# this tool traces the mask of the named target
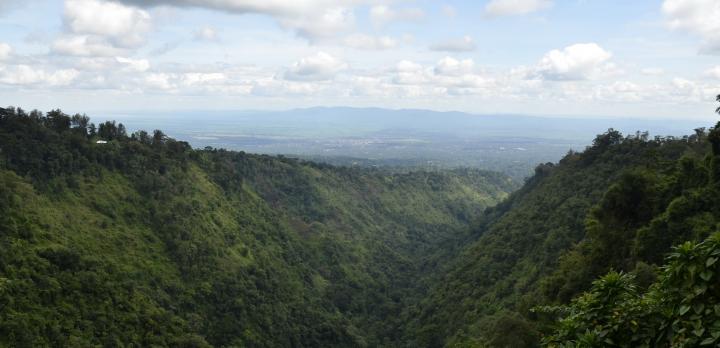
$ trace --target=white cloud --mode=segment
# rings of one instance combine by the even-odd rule
[[[396,64],[396,71],[401,72],[413,72],[418,71],[423,69],[423,65],[410,61],[406,60],[402,60]]]
[[[645,68],[641,70],[642,75],[657,76],[663,75],[665,74],[665,70],[661,68]]]
[[[487,95],[500,90],[498,82],[496,78],[478,72],[473,61],[469,59],[460,60],[450,57],[445,57],[431,67],[425,67],[420,64],[405,60],[397,64],[390,83],[404,87],[402,92],[416,97],[425,96]]]
[[[169,90],[174,89],[177,87],[170,81],[172,76],[168,74],[164,73],[152,73],[145,76],[144,81],[146,86],[152,88],[163,90]]]
[[[600,85],[595,88],[593,97],[597,100],[601,100],[629,102],[637,102],[642,100],[647,97],[643,88],[635,83],[628,81],[618,81],[608,85]]]
[[[8,59],[11,56],[12,52],[12,48],[9,44],[0,42],[0,61]]]
[[[151,73],[144,75],[140,89],[157,90],[173,93],[196,94],[212,93],[235,94],[242,89],[238,88],[245,83],[241,81],[231,81],[227,74],[220,72],[199,72],[195,71],[182,73],[164,72]],[[245,87],[245,93],[249,93],[249,89]]]
[[[308,82],[286,81],[269,78],[266,79],[261,79],[253,82],[250,91],[253,95],[267,97],[278,97],[301,96],[317,95],[328,87],[324,87],[316,83]]]
[[[306,15],[282,17],[278,20],[282,27],[295,30],[299,36],[306,38],[311,41],[335,36],[340,33],[347,32],[354,26],[355,20],[354,12],[351,9],[343,7],[330,7]]]
[[[119,3],[99,0],[65,0],[63,21],[66,33],[55,40],[52,46],[55,52],[62,54],[84,56],[110,56],[124,53],[131,49],[137,48],[145,44],[145,36],[151,29],[151,18],[148,12],[132,7],[125,6]]]
[[[295,1],[281,0],[116,0],[123,3],[145,7],[159,6],[163,5],[207,8],[217,10],[244,14],[247,13],[255,13],[277,15],[290,15],[307,14],[322,8],[341,6],[348,6],[360,2],[353,0],[299,0]]]
[[[261,14],[271,16],[283,27],[294,31],[299,35],[310,40],[315,40],[336,35],[341,32],[345,32],[354,25],[354,16],[353,7],[366,1],[360,0],[306,0],[298,1],[276,0],[117,0],[123,3],[143,7],[164,6],[189,7],[198,7],[239,14]]]
[[[398,41],[388,36],[372,36],[364,34],[356,34],[346,37],[342,42],[347,46],[358,49],[375,50],[381,50],[394,48],[398,46]]]
[[[136,8],[124,6],[117,3],[98,0],[66,0],[64,10],[64,22],[71,32],[77,34],[96,35],[108,38],[116,45],[122,47],[136,47],[144,43],[144,35],[151,29],[151,18],[148,12]]]
[[[394,9],[386,5],[375,5],[370,10],[370,17],[372,22],[377,26],[382,26],[395,21],[407,21],[418,20],[424,17],[425,13],[419,8],[412,8]]]
[[[96,36],[80,35],[67,35],[57,38],[52,45],[52,50],[57,53],[61,54],[79,56],[112,56],[126,54],[128,50],[123,48],[115,47],[102,38]]]
[[[0,83],[11,85],[41,85],[41,87],[66,86],[78,77],[79,73],[76,69],[67,69],[57,70],[51,73],[46,72],[46,71],[23,64],[19,65],[0,68]]]
[[[402,60],[396,64],[395,71],[395,76],[392,81],[393,83],[401,85],[414,85],[425,84],[428,80],[428,75],[422,65],[408,60]]]
[[[120,57],[116,57],[116,62],[120,63],[132,71],[141,72],[147,71],[150,67],[149,61],[145,59],[135,59]]]
[[[698,91],[696,83],[690,80],[682,78],[674,78],[672,81],[672,85],[675,89],[673,94],[691,95],[695,95]]]
[[[195,32],[194,37],[196,40],[203,41],[217,41],[218,39],[218,34],[216,30],[214,28],[210,27],[203,27]]]
[[[547,53],[536,66],[533,72],[534,77],[549,80],[584,80],[602,75],[613,69],[615,65],[607,62],[613,55],[595,43],[574,44],[561,50],[553,50]]]
[[[460,75],[469,74],[473,72],[474,68],[474,63],[472,59],[457,60],[457,59],[450,57],[445,57],[438,62],[434,68],[434,72],[439,75]]]
[[[485,14],[491,17],[518,15],[523,15],[544,9],[553,6],[553,0],[492,0],[485,6]]]
[[[331,80],[339,72],[347,68],[347,64],[335,57],[324,52],[319,52],[312,56],[306,57],[295,63],[284,75],[285,79],[297,81],[318,81]]]
[[[467,52],[476,50],[476,45],[474,41],[470,36],[467,35],[462,38],[450,40],[442,42],[437,43],[430,46],[430,50],[436,51],[457,52]]]
[[[705,71],[704,75],[711,78],[718,79],[720,80],[720,65],[719,65]]]
[[[682,30],[696,34],[704,39],[703,47],[701,48],[701,52],[710,53],[720,53],[720,12],[720,2],[716,0],[665,0],[662,6],[662,10],[668,18],[668,25],[675,30]]]

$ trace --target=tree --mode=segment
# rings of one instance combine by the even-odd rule
[[[61,132],[69,129],[71,125],[71,118],[65,114],[59,109],[53,110],[47,113],[46,120],[48,126],[54,130]]]
[[[162,145],[165,141],[167,137],[161,130],[157,129],[153,131],[153,137],[152,142],[154,146],[158,146]]]
[[[127,134],[125,126],[121,123],[119,123],[117,127],[117,137],[120,138],[126,138],[127,136]]]
[[[132,135],[132,139],[138,141],[143,144],[149,145],[152,143],[151,139],[149,135],[146,131],[142,130],[141,130],[134,132]]]
[[[76,114],[72,116],[71,121],[71,126],[79,131],[82,135],[87,135],[89,130],[90,119],[89,117],[85,115]]]

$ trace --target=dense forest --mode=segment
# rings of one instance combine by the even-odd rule
[[[123,125],[107,121],[95,127],[87,116],[6,108],[0,110],[0,346],[126,346],[227,347],[326,346],[349,347],[480,347],[715,346],[720,344],[720,241],[720,125],[682,138],[652,137],[640,132],[626,136],[612,130],[598,136],[584,152],[569,152],[559,163],[540,164],[521,187],[502,174],[469,169],[400,173],[368,168],[331,166],[277,156],[255,155],[212,148],[196,149],[166,136],[162,131],[128,133]]]
[[[591,146],[581,153],[570,152],[557,164],[548,163],[537,166],[535,175],[507,200],[485,212],[474,229],[475,240],[449,262],[424,299],[405,310],[407,326],[405,340],[421,346],[471,346],[514,347],[543,345],[553,347],[641,346],[652,347],[720,345],[720,281],[716,259],[720,252],[717,233],[720,226],[720,124],[709,130],[701,128],[686,137],[651,137],[645,132],[625,136],[612,129],[596,138]]]
[[[96,126],[84,115],[68,116],[57,110],[46,113],[10,108],[0,111],[0,346],[123,346],[378,346],[400,341],[400,311],[420,293],[426,277],[469,236],[468,226],[485,208],[503,200],[516,185],[504,175],[468,169],[440,172],[389,173],[370,169],[334,167],[279,157],[262,156],[214,149],[192,150],[187,143],[176,141],[158,131],[127,134],[124,125],[106,122]]]

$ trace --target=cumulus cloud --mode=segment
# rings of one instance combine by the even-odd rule
[[[354,25],[354,16],[353,7],[364,1],[358,0],[309,0],[297,1],[275,0],[117,0],[123,3],[140,7],[167,6],[204,8],[239,14],[264,14],[275,18],[282,27],[296,31],[298,35],[313,40],[331,36],[347,30]]]
[[[256,96],[267,97],[307,96],[312,95],[316,95],[325,90],[329,90],[327,86],[323,86],[319,84],[310,82],[294,81],[287,81],[269,78],[271,79],[261,79],[253,82],[250,88],[250,93]],[[339,90],[334,90],[336,96]]]
[[[134,59],[122,57],[115,57],[116,61],[121,64],[127,69],[132,71],[141,72],[147,71],[150,67],[149,61],[145,59]]]
[[[549,80],[583,80],[595,77],[603,74],[614,68],[613,64],[608,62],[613,55],[595,43],[584,43],[569,46],[561,50],[553,50],[547,53],[540,61],[534,69],[532,73],[534,77]]]
[[[110,44],[102,38],[86,35],[63,35],[55,40],[51,46],[53,51],[60,54],[78,56],[110,56],[121,55],[127,53],[126,49],[117,47]]]
[[[168,6],[193,7],[206,8],[229,12],[242,13],[256,13],[278,15],[289,15],[306,14],[321,8],[351,5],[358,2],[351,0],[304,0],[298,1],[276,0],[118,0],[119,2],[144,7],[149,7],[165,5]]]
[[[450,57],[446,57],[438,61],[434,69],[434,72],[439,75],[460,75],[472,73],[474,68],[474,63],[472,59],[468,59],[460,60]]]
[[[657,76],[665,74],[665,70],[661,68],[645,68],[641,70],[641,73],[644,75],[653,76]]]
[[[108,38],[115,44],[121,47],[136,47],[144,43],[144,35],[151,29],[151,18],[148,12],[138,9],[121,5],[117,3],[95,0],[65,0],[64,17],[65,24],[74,34],[96,35]]]
[[[282,17],[278,19],[280,25],[288,29],[295,30],[298,35],[311,41],[336,36],[338,33],[347,32],[354,26],[355,20],[354,12],[350,8],[340,7],[331,7],[300,16],[292,16]]]
[[[549,7],[553,5],[553,0],[491,0],[485,7],[485,15],[492,17],[518,15],[522,15],[538,11]]]
[[[374,36],[363,34],[356,34],[346,37],[342,42],[347,46],[358,49],[375,50],[382,50],[389,49],[397,47],[398,41],[388,36]]]
[[[470,36],[467,35],[459,39],[455,39],[437,43],[430,46],[430,50],[436,51],[457,52],[467,52],[476,50],[476,45],[474,41]]]
[[[175,73],[165,72],[157,72],[144,75],[142,82],[142,87],[146,89],[173,92],[178,92],[183,91],[187,93],[196,94],[200,91],[220,91],[227,92],[227,87],[229,82],[229,78],[225,73],[217,72],[185,72],[183,73],[179,72]]]
[[[412,8],[394,9],[386,5],[375,5],[370,10],[370,17],[372,22],[377,26],[382,26],[395,21],[400,21],[417,20],[422,18],[426,15],[420,8]]]
[[[333,79],[337,73],[347,68],[347,64],[335,57],[325,52],[319,52],[312,56],[306,57],[297,62],[284,74],[284,78],[288,80],[301,81],[323,81]]]
[[[79,73],[76,69],[63,69],[50,72],[23,64],[13,66],[0,68],[0,83],[11,85],[41,85],[49,87],[52,86],[64,86],[68,85],[76,79]]]
[[[720,2],[713,0],[665,0],[662,6],[662,11],[667,17],[669,26],[673,29],[686,31],[700,36],[704,41],[701,52],[718,54],[720,51],[720,19]]]
[[[202,41],[217,41],[218,39],[218,34],[216,30],[214,28],[210,27],[203,27],[195,32],[194,35],[195,40]]]
[[[145,43],[145,35],[151,30],[151,18],[149,13],[143,10],[123,5],[119,3],[99,0],[66,0],[64,6],[63,22],[66,33],[56,39],[52,46],[56,53],[83,56],[103,56],[116,55],[141,46]]]
[[[403,93],[410,93],[415,96],[470,95],[486,95],[500,90],[497,79],[484,73],[478,72],[474,62],[470,59],[461,60],[451,57],[445,57],[437,62],[434,66],[426,66],[406,60],[398,62],[394,70],[394,76],[390,81],[394,85],[404,86]]]
[[[393,79],[393,83],[401,85],[414,85],[423,84],[428,82],[428,75],[422,65],[408,60],[402,60],[396,64],[395,69],[395,76]]]
[[[718,66],[716,66],[705,71],[704,75],[707,77],[720,80],[720,65]]]
[[[12,52],[12,48],[9,44],[5,43],[0,43],[0,61],[8,59],[11,56]]]

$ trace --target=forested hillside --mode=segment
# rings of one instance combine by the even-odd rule
[[[399,312],[421,292],[414,287],[467,236],[469,222],[508,195],[515,185],[504,175],[471,170],[393,174],[375,170],[318,165],[280,157],[260,156],[213,149],[193,150],[186,144],[166,137],[162,132],[126,134],[123,125],[107,122],[96,127],[83,115],[68,116],[57,110],[44,114],[9,108],[0,110],[0,335],[0,346],[195,346],[376,346],[399,340]]]
[[[715,320],[720,316],[718,270],[714,260],[719,253],[716,237],[700,245],[685,244],[670,258],[668,267],[660,269],[673,246],[689,241],[700,242],[717,232],[720,214],[718,167],[720,156],[720,127],[708,131],[698,128],[693,135],[680,138],[649,137],[641,133],[625,136],[612,130],[597,137],[592,146],[582,153],[569,153],[557,165],[548,163],[537,167],[535,175],[506,201],[488,210],[475,230],[475,240],[448,265],[425,299],[405,311],[408,323],[406,340],[420,346],[474,346],[515,347],[540,345],[540,336],[545,335],[544,345],[573,347],[622,346],[692,346],[702,342],[707,345],[720,343],[720,328]],[[567,303],[594,284],[592,292],[582,295],[570,307],[554,306]],[[696,317],[684,316],[693,304],[697,306]],[[608,272],[612,273],[597,282],[592,281]]]
[[[698,129],[686,138],[650,137],[644,132],[625,136],[613,130],[598,136],[584,152],[570,152],[558,164],[541,164],[521,188],[501,174],[465,169],[448,171],[393,173],[380,170],[328,166],[293,159],[211,149],[196,150],[159,132],[126,134],[124,126],[107,121],[95,128],[87,117],[0,108],[0,346],[184,346],[483,347],[711,346],[720,344],[720,245],[717,232],[720,221],[720,128]]]

